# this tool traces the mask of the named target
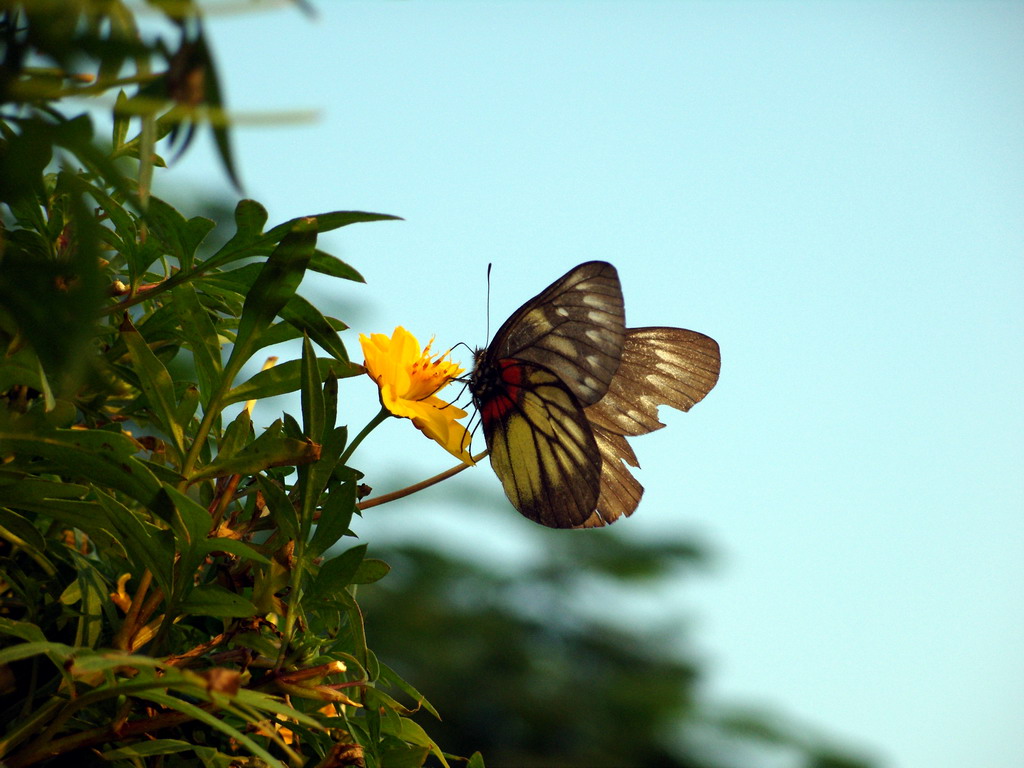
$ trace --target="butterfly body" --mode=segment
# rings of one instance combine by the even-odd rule
[[[587,262],[576,267],[525,304],[503,324],[488,347],[477,352],[470,387],[488,445],[491,463],[513,505],[525,516],[548,527],[568,528],[601,526],[633,512],[644,490],[622,463],[639,466],[624,436],[641,434],[663,426],[657,419],[657,405],[670,404],[685,411],[708,392],[718,378],[718,344],[704,335],[673,328],[626,329],[621,287],[614,266],[604,262]]]

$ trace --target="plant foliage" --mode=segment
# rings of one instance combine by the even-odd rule
[[[361,373],[338,336],[345,323],[324,315],[296,292],[307,271],[358,281],[358,271],[317,247],[319,233],[394,216],[338,210],[268,226],[268,211],[251,199],[236,204],[231,234],[212,246],[213,219],[187,216],[150,193],[152,173],[189,144],[198,125],[210,126],[226,173],[237,184],[220,90],[198,10],[189,0],[149,2],[163,16],[164,35],[143,36],[129,7],[117,0],[30,0],[0,3],[0,623],[0,763],[15,768],[67,758],[77,764],[206,766],[421,766],[428,758],[449,761],[409,714],[433,707],[368,650],[354,586],[381,579],[388,567],[348,541],[360,494],[358,472],[347,465],[348,430],[338,423],[337,381]],[[299,392],[302,412],[257,431],[243,402]],[[301,358],[253,373],[260,350],[288,339],[302,342]],[[98,136],[96,115],[81,109],[85,98],[112,107],[109,138]]]

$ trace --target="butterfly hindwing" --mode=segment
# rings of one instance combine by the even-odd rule
[[[627,329],[620,367],[604,397],[597,403],[585,409],[585,414],[596,440],[603,461],[599,498],[594,512],[582,527],[595,527],[611,523],[621,516],[630,516],[639,503],[644,489],[622,462],[638,468],[638,462],[625,437],[648,433],[664,426],[658,419],[658,407],[665,404],[686,412],[709,393],[717,381],[720,369],[720,353],[718,343],[703,334],[678,328],[655,327]]]
[[[682,329],[654,327],[628,329],[620,368],[601,401],[587,409],[587,416],[590,421],[620,434],[633,436],[647,433],[665,426],[657,418],[659,405],[668,405],[686,412],[711,390],[717,381],[720,368],[720,355],[718,343],[703,334]]]
[[[486,363],[505,358],[527,360],[554,372],[584,406],[597,402],[604,394],[618,367],[625,335],[625,322],[623,300],[617,272],[610,263],[594,261],[579,265],[521,307],[499,329],[486,353]]]
[[[581,406],[558,376],[544,368],[522,360],[503,359],[496,362],[495,374],[486,384],[486,396],[480,400],[480,412],[493,470],[501,480],[508,499],[524,516],[549,527],[566,528],[579,526],[589,518],[596,505],[601,473],[601,459],[598,448]]]
[[[626,464],[639,468],[639,462],[624,436],[590,424],[602,461],[598,500],[592,513],[580,527],[598,527],[610,524],[622,516],[629,516],[637,507],[642,497],[644,489],[632,474]]]

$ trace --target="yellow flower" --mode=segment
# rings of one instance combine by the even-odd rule
[[[385,334],[359,335],[368,374],[379,385],[381,404],[394,416],[411,419],[416,427],[455,456],[468,464],[474,463],[467,449],[469,442],[465,427],[455,421],[466,416],[466,412],[437,397],[436,393],[464,371],[460,366],[447,358],[451,351],[436,356],[430,353],[430,343],[421,351],[417,339],[400,325],[389,339]]]

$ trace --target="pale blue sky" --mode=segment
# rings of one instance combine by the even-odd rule
[[[310,125],[238,130],[235,147],[248,193],[269,207],[272,222],[331,209],[362,209],[401,215],[406,222],[359,225],[325,237],[325,245],[364,273],[369,285],[306,285],[304,292],[359,332],[389,332],[398,323],[441,346],[485,344],[485,265],[492,261],[492,329],[525,300],[581,260],[606,259],[620,268],[630,325],[676,325],[706,332],[722,345],[723,371],[719,387],[688,415],[669,413],[667,430],[634,441],[648,493],[635,516],[615,526],[640,539],[697,535],[719,554],[714,571],[621,610],[626,617],[657,613],[695,618],[689,634],[708,663],[708,700],[765,705],[901,768],[1012,768],[1024,753],[1024,214],[1024,8],[1021,2],[412,2],[318,2],[315,22],[292,9],[216,19],[210,28],[230,106],[239,111],[319,108],[320,120]],[[486,466],[408,501],[374,510],[358,527],[360,536],[435,534],[513,564],[553,533],[522,519],[504,502],[499,483]],[[384,425],[355,458],[382,491],[448,467],[448,456],[398,421]],[[221,188],[206,148],[199,148],[172,175],[215,193]],[[375,392],[361,379],[342,390],[354,429],[375,410]]]

